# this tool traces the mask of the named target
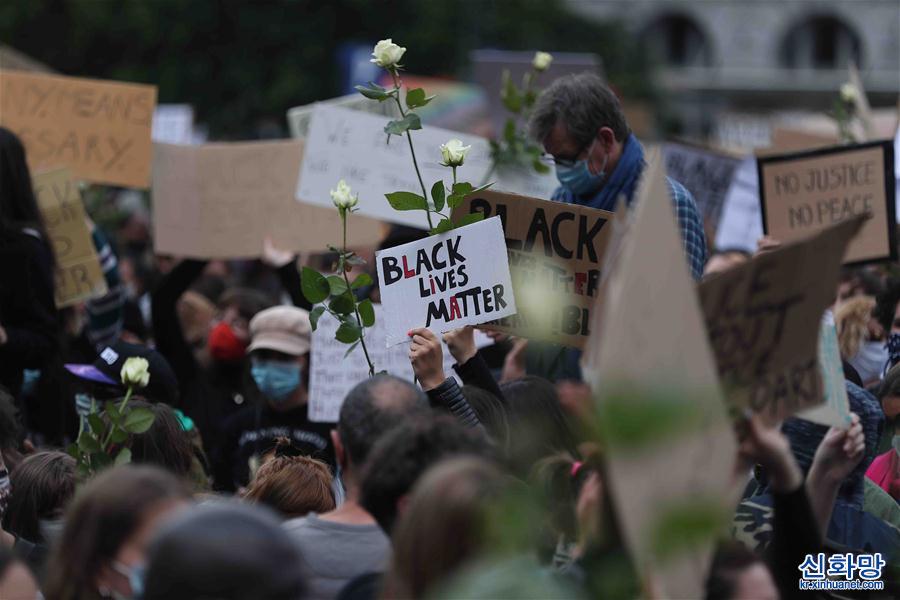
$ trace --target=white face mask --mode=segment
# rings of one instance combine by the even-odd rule
[[[883,370],[889,356],[888,351],[883,341],[866,341],[861,346],[857,354],[847,361],[856,369],[864,385],[880,379]]]

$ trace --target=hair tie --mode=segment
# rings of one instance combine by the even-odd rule
[[[571,467],[570,476],[574,478],[582,467],[583,466],[583,462],[579,461],[574,461],[576,462],[573,462]]]

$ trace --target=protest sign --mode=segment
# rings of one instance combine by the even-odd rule
[[[151,143],[151,124],[156,98],[156,87],[152,86],[0,70],[0,125],[7,127],[19,136],[25,146],[29,165],[32,170],[68,166],[76,180],[146,189],[149,185],[152,154]]]
[[[437,334],[466,325],[476,325],[514,314],[516,309],[500,218],[493,218],[418,241],[376,252],[379,283],[386,324],[386,344],[393,345],[408,339],[407,332],[414,328],[427,327]]]
[[[407,141],[394,136],[389,144],[384,130],[387,118],[339,107],[317,105],[314,110],[307,140],[307,158],[303,163],[297,194],[299,201],[315,205],[330,206],[331,202],[328,191],[342,178],[359,193],[359,214],[423,229],[428,226],[423,211],[394,211],[384,194],[399,191],[422,192],[411,158]],[[487,178],[491,168],[490,152],[487,140],[474,135],[429,126],[421,130],[412,131],[419,168],[423,181],[429,190],[436,181],[443,180],[448,188],[451,181],[451,170],[441,165],[440,145],[455,137],[472,147],[458,173],[459,179],[477,185]],[[523,194],[534,197],[549,198],[558,183],[552,173],[538,174],[531,170],[513,170],[492,175],[493,189]]]
[[[503,225],[510,271],[516,298],[517,311],[515,315],[491,324],[490,328],[532,338],[545,340],[580,348],[584,347],[589,334],[590,315],[600,279],[602,262],[610,230],[605,226],[614,213],[584,207],[489,191],[483,191],[466,198],[461,206],[454,210],[453,217],[457,219],[468,213],[483,213],[485,218],[499,216]]]
[[[303,141],[274,141],[267,142],[226,143],[191,146],[156,144],[153,177],[154,242],[156,251],[185,257],[212,258],[257,257],[261,255],[265,238],[270,237],[277,248],[296,251],[325,251],[327,245],[341,239],[341,223],[337,210],[299,204],[293,198],[303,152]],[[355,215],[348,220],[348,240],[351,246],[372,245],[381,239],[381,224]]]
[[[897,259],[895,223],[895,188],[893,176],[893,144],[888,141],[815,150],[793,154],[762,157],[758,159],[760,194],[764,230],[768,235],[782,242],[801,239],[830,225],[860,214],[870,215],[861,232],[849,246],[843,262],[850,264]]]
[[[287,113],[287,119],[290,131],[292,137],[304,139],[308,136],[311,122],[315,107],[320,105],[333,106],[370,113],[391,119],[400,117],[395,102],[375,102],[355,92],[351,94],[289,109]]]
[[[705,332],[694,287],[685,260],[658,152],[651,152],[639,191],[633,218],[610,273],[602,308],[603,334],[591,336],[581,366],[594,390],[598,424],[604,449],[608,485],[626,544],[640,573],[660,598],[702,598],[714,543],[729,515],[729,494],[736,443],[717,379],[714,360]]]
[[[667,174],[680,183],[691,192],[704,222],[710,240],[717,229],[725,198],[741,160],[733,156],[703,148],[675,143],[666,143],[663,148]]]
[[[715,352],[719,373],[729,390],[730,400],[737,409],[748,407],[772,422],[822,402],[822,385],[817,366],[817,344],[821,317],[824,310],[834,302],[841,260],[849,243],[862,227],[865,217],[857,216],[828,227],[809,238],[788,244],[754,257],[750,261],[709,277],[700,284],[699,291],[711,344]]]
[[[820,373],[822,378],[824,402],[818,406],[799,412],[797,416],[809,421],[824,425],[845,428],[851,423],[850,410],[837,335],[833,317],[830,313],[826,313],[822,320],[819,333],[818,346],[818,358]]]
[[[732,249],[752,252],[756,250],[758,240],[763,236],[762,222],[759,198],[758,175],[756,161],[753,157],[743,159],[737,170],[725,198],[724,205],[715,239],[715,247],[719,249]]]
[[[348,354],[348,345],[336,340],[334,336],[340,323],[326,312],[318,321],[316,329],[312,334],[312,340],[310,360],[309,402],[308,417],[313,422],[336,422],[344,399],[351,389],[369,377],[369,368],[361,348],[357,347]],[[369,356],[377,371],[383,371],[409,381],[413,381],[414,375],[409,356],[409,345],[401,343],[387,348],[382,306],[374,303],[375,325],[365,329],[366,346]],[[442,343],[444,372],[447,377],[456,376],[452,368],[455,362],[446,345]],[[482,332],[474,331],[476,347],[480,348],[492,344],[492,340]]]
[[[57,307],[65,307],[107,293],[108,289],[86,219],[86,215],[77,184],[72,178],[68,169],[62,168],[35,174],[32,183],[37,202],[56,261],[55,270],[55,299]]]

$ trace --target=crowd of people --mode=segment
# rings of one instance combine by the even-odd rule
[[[106,295],[58,311],[54,302],[54,257],[35,200],[25,150],[14,133],[0,127],[0,598],[64,600],[99,598],[204,598],[273,600],[307,598],[625,598],[656,595],[625,544],[611,497],[602,440],[594,438],[591,389],[579,379],[577,351],[494,333],[495,344],[477,350],[472,327],[445,333],[411,330],[409,355],[414,382],[384,373],[359,381],[343,400],[336,424],[309,420],[312,329],[296,257],[268,245],[260,261],[182,260],[154,254],[146,214],[132,213],[112,232],[90,224],[109,290]],[[730,527],[723,530],[704,584],[708,599],[796,597],[799,566],[807,555],[847,552],[883,554],[888,595],[892,595],[891,570],[900,560],[900,365],[900,285],[882,267],[848,270],[835,294],[834,314],[853,419],[848,428],[829,428],[793,417],[773,427],[748,414],[735,424],[741,449],[734,459],[735,486],[744,490]],[[555,200],[608,209],[621,195],[631,202],[644,165],[642,144],[631,132],[616,98],[595,75],[562,77],[541,93],[532,116],[531,133],[555,159],[561,185]],[[129,404],[152,412],[152,425],[112,445],[130,450],[130,460],[98,470],[85,468],[68,449],[103,402],[126,396],[121,365],[135,357],[148,361],[149,382]],[[673,180],[668,182],[690,272],[697,278],[751,258],[734,252],[708,253],[707,241],[690,192]],[[381,248],[425,234],[394,227]],[[326,254],[302,259],[325,272],[334,258]],[[453,358],[456,377],[444,371],[442,338]]]

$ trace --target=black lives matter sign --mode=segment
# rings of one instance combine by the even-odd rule
[[[804,238],[827,227],[859,215],[869,215],[860,233],[849,245],[844,260],[845,265],[897,259],[895,233],[895,183],[893,173],[894,158],[892,142],[876,142],[864,144],[843,146],[792,154],[758,158],[758,166],[764,230],[770,236],[784,243]]]

